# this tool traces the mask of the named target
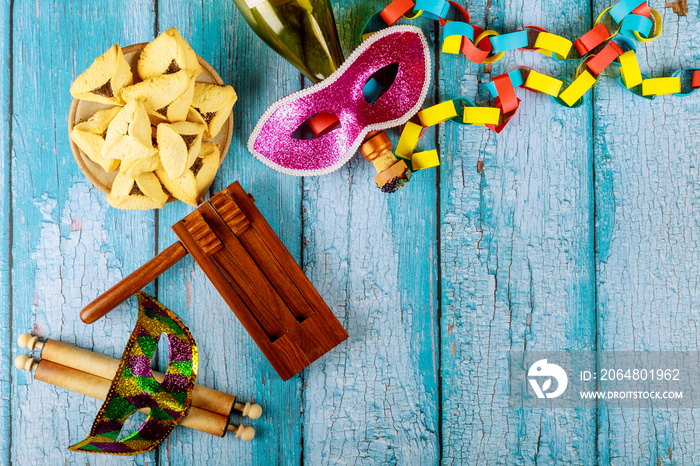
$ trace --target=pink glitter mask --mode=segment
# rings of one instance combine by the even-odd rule
[[[428,91],[431,70],[427,40],[420,29],[412,26],[395,26],[374,34],[360,45],[336,72],[319,84],[287,96],[271,106],[257,124],[248,142],[248,147],[252,154],[268,166],[286,174],[307,176],[328,174],[343,166],[357,151],[364,138],[369,132],[398,126],[407,122],[421,107]],[[399,64],[395,81],[374,104],[368,104],[363,95],[363,88],[376,71],[393,64]],[[326,134],[310,140],[295,139],[292,135],[305,122],[319,113],[334,114],[341,124]]]

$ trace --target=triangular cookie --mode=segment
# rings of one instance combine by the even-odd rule
[[[113,119],[108,127],[102,153],[103,157],[121,160],[120,172],[131,178],[144,171],[153,171],[157,165],[158,161],[157,150],[153,147],[151,135],[152,131],[147,113],[142,102],[138,100],[128,102]]]
[[[163,207],[169,198],[158,179],[152,171],[140,174],[134,178],[127,177],[123,173],[119,173],[116,177],[113,183],[111,192],[107,197],[108,201],[113,207],[123,209],[158,209]]]
[[[194,163],[181,177],[174,179],[170,178],[164,168],[160,167],[155,172],[163,185],[174,197],[195,207],[202,203],[205,195],[214,179],[219,166],[220,158],[220,152],[217,145],[211,142],[205,142],[201,144],[201,149]]]
[[[153,77],[131,86],[122,89],[121,96],[124,101],[129,102],[136,100],[141,100],[148,114],[162,120],[168,118],[168,106],[185,94],[186,99],[188,89],[191,85],[191,79],[187,71],[181,70],[175,73]]]
[[[191,167],[200,151],[202,136],[206,128],[205,124],[184,121],[171,124],[163,123],[159,124],[157,128],[157,143],[161,162],[169,177],[175,179],[183,175],[188,168]]]
[[[215,84],[195,83],[193,100],[191,105],[193,110],[188,113],[188,120],[203,123],[207,125],[207,130],[204,135],[204,139],[212,139],[217,135],[227,120],[237,99],[237,96],[232,86],[220,86]]]
[[[194,94],[195,79],[191,79],[186,91],[165,107],[150,113],[151,119],[154,124],[164,121],[170,122],[172,123],[186,120]]]
[[[186,70],[191,78],[194,78],[200,74],[202,70],[195,52],[185,40],[180,36],[179,31],[175,28],[171,28],[164,32],[144,48],[138,60],[137,69],[139,76],[144,80],[161,75],[174,73],[182,70]]]
[[[89,68],[76,78],[70,89],[71,94],[74,98],[112,105],[125,105],[119,94],[123,88],[133,83],[133,76],[130,66],[124,57],[120,45],[115,45],[104,54],[96,59]]]
[[[121,106],[98,111],[89,119],[75,126],[71,134],[71,138],[82,152],[91,160],[99,165],[107,172],[111,172],[117,169],[120,163],[118,159],[105,158],[102,154],[102,150],[105,143],[105,137],[109,124],[121,110]]]

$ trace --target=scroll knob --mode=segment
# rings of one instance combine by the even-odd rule
[[[254,420],[259,418],[262,414],[262,407],[258,404],[252,404],[248,402],[244,405],[237,403],[235,405],[235,409],[242,412],[241,416],[248,417]]]
[[[43,342],[40,342],[38,337],[27,333],[25,333],[18,336],[17,343],[21,348],[26,348],[30,350],[34,350],[35,348],[41,350],[43,347]]]
[[[240,438],[245,441],[249,441],[253,439],[255,435],[255,431],[252,427],[240,425],[238,426],[233,425],[229,425],[227,430],[234,433],[236,438]]]
[[[25,370],[31,372],[38,364],[34,359],[29,357],[23,354],[16,357],[14,361],[15,367],[19,370]]]

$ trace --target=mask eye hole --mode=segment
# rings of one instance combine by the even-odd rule
[[[329,133],[341,126],[339,121],[336,115],[328,113],[318,113],[308,119],[303,123],[292,133],[291,137],[298,140],[312,140]],[[385,93],[391,88],[397,76],[399,67],[399,63],[392,63],[378,70],[368,79],[363,89],[363,96],[368,103],[372,105]]]
[[[385,93],[391,88],[397,76],[399,67],[399,63],[392,63],[376,71],[368,80],[363,89],[363,95],[368,104],[372,105]]]
[[[292,135],[292,138],[300,140],[311,140],[322,136],[340,127],[340,122],[334,114],[326,113],[318,113],[308,119],[297,128]]]
[[[169,346],[168,337],[166,333],[162,333],[159,339],[156,351],[153,356],[151,363],[152,371],[156,371],[158,372],[165,373],[167,369],[170,359],[170,350]]]
[[[117,443],[118,442],[124,441],[137,434],[139,429],[147,419],[147,414],[136,411],[126,419],[116,439]]]

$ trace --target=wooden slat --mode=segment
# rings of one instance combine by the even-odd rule
[[[348,334],[309,280],[271,229],[261,214],[254,205],[252,198],[245,193],[238,183],[233,183],[227,189],[239,206],[250,220],[255,233],[278,261],[297,289],[304,295],[304,299],[313,307],[314,315],[308,318],[314,320],[294,330],[300,334],[295,338],[304,349],[307,355],[312,361],[329,351],[343,341],[348,338]],[[250,236],[255,235],[250,229],[245,235]],[[259,246],[255,248],[262,253],[263,248]]]
[[[11,438],[11,386],[9,374],[12,351],[11,310],[10,302],[11,288],[10,253],[10,213],[11,209],[10,194],[11,135],[10,130],[11,90],[12,75],[11,70],[11,4],[10,0],[4,0],[0,5],[0,116],[0,145],[3,154],[0,158],[0,327],[0,359],[8,362],[8,366],[0,369],[0,391],[6,395],[0,398],[0,410],[3,414],[0,418],[0,447],[2,462],[9,463],[11,456],[10,448]]]
[[[687,99],[668,96],[650,102],[630,94],[609,78],[595,93],[595,116],[596,232],[598,349],[602,351],[698,351],[698,291],[700,272],[700,249],[697,243],[697,226],[700,221],[700,186],[698,182],[700,118],[697,94]],[[698,409],[608,410],[601,408],[599,415],[599,463],[604,464],[698,464],[699,422]],[[669,76],[678,69],[697,67],[700,62],[700,51],[695,45],[700,37],[699,10],[697,2],[666,3],[666,9],[663,2],[653,1],[649,4],[662,14],[664,22],[662,37],[638,46],[638,56],[642,72],[653,77]],[[682,5],[688,6],[687,16],[680,17],[673,11]],[[606,2],[594,1],[595,11],[602,11]]]
[[[283,381],[287,381],[309,365],[310,361],[299,347],[296,341],[293,341],[289,334],[286,334],[273,342],[271,346],[274,353],[274,358],[270,359],[278,374]]]
[[[235,235],[240,236],[250,228],[250,222],[229,195],[227,191],[223,190],[210,198],[211,204],[216,208],[217,212]]]
[[[184,225],[186,226],[189,233],[197,243],[204,254],[211,256],[224,247],[221,240],[219,238],[209,226],[198,209],[183,220]],[[210,204],[204,204],[204,206],[208,206]]]
[[[441,326],[443,425],[443,461],[448,464],[593,464],[596,460],[596,412],[589,410],[536,411],[512,409],[509,405],[508,351],[586,350],[594,348],[594,334],[593,191],[590,93],[583,107],[573,110],[557,106],[546,96],[520,90],[517,95],[523,100],[518,115],[499,136],[484,128],[443,125],[439,137],[442,164],[440,168],[440,240],[442,321]],[[572,39],[588,30],[592,17],[588,2],[493,2],[479,0],[468,5],[475,25],[509,33],[531,23],[555,33]],[[573,75],[574,68],[535,53],[507,52],[504,59],[490,66],[473,65],[455,56],[441,54],[438,84],[441,101],[463,95],[482,105],[490,102],[485,82],[522,64],[553,76]]]
[[[328,176],[304,178],[304,271],[338,317],[350,336],[348,340],[306,370],[304,422],[304,464],[438,464],[440,455],[438,417],[437,370],[439,362],[437,288],[438,277],[436,239],[438,220],[436,213],[436,170],[419,173],[403,192],[387,196],[375,187],[373,179],[377,173],[371,165],[357,156],[346,166]],[[389,2],[349,0],[333,3],[345,56],[356,46],[365,18]],[[433,132],[424,138],[425,148],[430,148],[435,140]],[[417,22],[430,32],[432,21]],[[389,133],[395,144],[399,134],[394,130]],[[430,51],[437,50],[430,34]]]
[[[282,298],[292,313],[299,322],[313,315],[314,311],[299,290],[287,272],[273,254],[265,241],[255,229],[251,228],[251,224],[226,190],[223,190],[211,198],[211,204],[215,207],[217,212],[236,235],[254,260],[264,268],[263,272],[272,285]],[[298,275],[298,265],[292,260],[286,263],[296,270],[290,273]],[[308,284],[306,279],[300,286]],[[287,251],[286,256],[291,258]]]
[[[266,410],[262,418],[248,424],[254,426],[258,434],[253,442],[241,442],[234,439],[217,439],[180,429],[173,432],[167,445],[162,446],[163,460],[175,465],[187,465],[206,462],[225,464],[232,462],[255,464],[266,463],[299,464],[301,437],[300,409],[294,408],[301,406],[301,379],[282,381],[260,350],[194,261],[187,258],[179,266],[164,274],[159,281],[159,294],[186,321],[197,339],[200,358],[200,381],[208,386],[233,393],[241,400],[255,399]],[[245,146],[247,136],[269,104],[299,88],[299,73],[258,39],[245,23],[230,0],[215,0],[208,2],[185,2],[181,0],[158,0],[158,20],[161,31],[174,26],[202,57],[216,68],[226,83],[232,85],[240,98],[233,111],[235,131],[229,154],[209,192],[216,193],[235,180],[240,180],[243,186],[258,197],[258,206],[296,259],[301,257],[300,179],[284,175],[269,169],[250,155]],[[160,212],[159,243],[162,249],[177,239],[169,227],[193,210],[183,203],[172,203]]]
[[[328,319],[325,315],[317,314],[300,323],[289,335],[297,343],[311,363],[316,360],[340,344],[348,338],[347,334],[335,317]]]
[[[66,128],[67,115],[71,99],[69,88],[75,77],[116,42],[125,45],[149,40],[154,22],[152,0],[58,2],[41,0],[35,2],[13,2],[13,104],[12,201],[13,205],[12,338],[30,330],[111,356],[120,356],[136,320],[136,299],[130,300],[107,317],[90,326],[83,325],[78,316],[80,309],[122,278],[125,272],[134,270],[154,256],[154,212],[114,210],[109,206],[103,194],[89,185],[73,160]],[[12,368],[12,437],[11,458],[14,464],[84,464],[89,460],[85,455],[67,451],[67,446],[86,438],[101,402],[50,387]],[[107,457],[90,458],[102,464],[124,464],[123,458]],[[156,452],[139,456],[136,462],[152,464],[156,461]],[[3,344],[17,354],[18,349],[14,341],[4,339]],[[2,366],[9,369],[11,362],[8,358]]]

